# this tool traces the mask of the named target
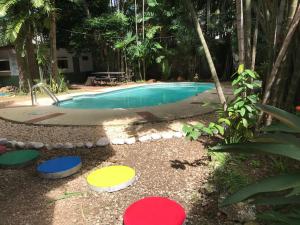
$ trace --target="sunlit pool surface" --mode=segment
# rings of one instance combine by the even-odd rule
[[[77,96],[67,100],[60,102],[57,106],[65,108],[80,109],[103,109],[126,108],[135,108],[152,106],[156,106],[164,104],[173,103],[183,100],[196,95],[203,92],[214,88],[214,85],[211,83],[204,83],[188,82],[186,83],[170,83],[162,84],[148,85],[137,87],[118,90],[104,93],[97,94],[83,95]]]

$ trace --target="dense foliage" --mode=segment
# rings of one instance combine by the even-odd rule
[[[299,192],[300,188],[299,179],[300,178],[299,171],[295,172],[291,172],[273,177],[267,178],[257,183],[247,186],[229,197],[221,204],[224,206],[246,200],[247,199],[251,199],[256,205],[269,205],[274,206],[273,210],[265,213],[261,215],[261,218],[270,221],[275,221],[281,224],[299,224],[300,216],[300,212],[296,206],[300,204]],[[218,152],[246,153],[247,154],[273,154],[282,156],[299,161],[300,157],[299,153],[300,147],[300,140],[297,136],[300,132],[300,118],[294,115],[274,107],[266,105],[257,105],[258,108],[278,119],[281,123],[273,125],[264,129],[267,133],[263,133],[256,137],[250,142],[245,144],[233,144],[213,147],[213,151]],[[273,191],[274,195],[270,195]]]
[[[200,135],[205,134],[212,136],[219,135],[223,136],[225,143],[233,143],[244,142],[252,138],[258,117],[258,112],[254,105],[259,101],[259,95],[257,91],[260,87],[259,77],[257,73],[248,69],[244,70],[244,65],[241,65],[237,73],[233,75],[234,79],[232,83],[234,98],[228,103],[228,107],[224,110],[222,106],[217,110],[219,119],[216,124],[212,122],[207,126],[201,123],[194,125],[184,125],[183,130],[190,139],[196,140]]]

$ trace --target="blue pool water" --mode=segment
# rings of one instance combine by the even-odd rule
[[[189,82],[187,83],[173,83],[161,84],[149,85],[113,91],[110,92],[92,95],[83,95],[74,97],[68,100],[62,101],[57,105],[60,107],[68,108],[85,109],[100,109],[123,108],[135,108],[151,106],[155,106],[164,104],[177,102],[188,98],[196,95],[210,89],[214,88],[214,85],[211,83],[203,83]]]

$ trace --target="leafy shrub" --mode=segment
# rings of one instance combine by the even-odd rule
[[[270,221],[278,222],[281,224],[287,224],[291,225],[295,224],[299,224],[300,218],[300,210],[295,206],[299,206],[300,202],[300,172],[296,173],[289,173],[267,178],[257,183],[248,186],[242,189],[225,199],[221,206],[224,206],[240,202],[249,199],[255,204],[262,205],[277,206],[274,209],[261,215],[260,218]],[[257,104],[257,107],[280,121],[281,123],[272,125],[262,130],[268,131],[251,140],[253,141],[243,144],[229,144],[215,147],[211,149],[215,152],[251,153],[249,154],[274,154],[300,161],[300,138],[298,137],[300,133],[300,118],[283,110],[270,106]],[[267,193],[269,195],[260,195]]]
[[[59,73],[57,77],[57,79],[55,79],[51,77],[50,78],[49,88],[52,92],[57,93],[59,93],[64,92],[68,90],[68,85],[63,74],[61,73]]]
[[[244,142],[253,137],[254,130],[256,123],[258,112],[254,105],[258,102],[259,98],[258,94],[253,92],[255,89],[260,88],[259,80],[259,76],[256,72],[246,69],[245,71],[243,65],[240,66],[237,73],[232,76],[236,78],[232,82],[234,93],[234,98],[228,103],[228,107],[224,111],[223,107],[219,107],[218,112],[220,118],[217,123],[211,123],[207,126],[199,122],[197,125],[184,125],[183,130],[187,137],[194,140],[204,133],[213,136],[219,134],[224,136],[225,143],[233,143]]]

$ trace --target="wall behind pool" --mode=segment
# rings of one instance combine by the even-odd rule
[[[17,86],[18,88],[19,84],[19,76],[0,76],[0,87],[7,86]]]

